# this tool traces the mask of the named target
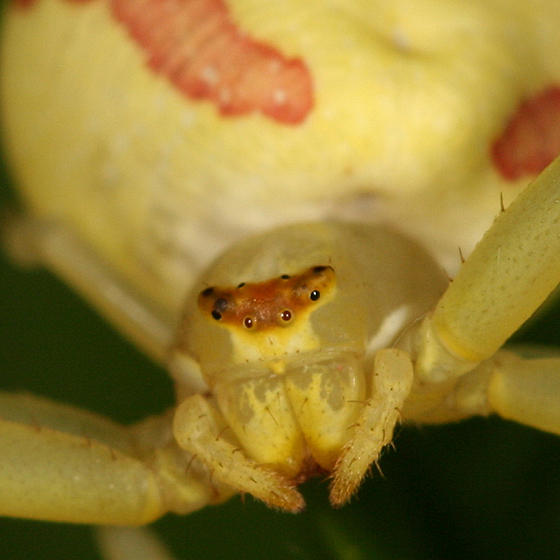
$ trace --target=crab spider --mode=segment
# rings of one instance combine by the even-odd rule
[[[2,96],[7,149],[29,212],[56,222],[22,222],[11,231],[26,258],[37,256],[79,288],[146,352],[172,368],[180,403],[191,398],[187,386],[204,393],[209,390],[184,352],[194,331],[185,329],[171,361],[167,353],[183,292],[217,253],[243,236],[295,221],[321,221],[332,218],[395,224],[432,253],[454,276],[458,268],[457,245],[468,255],[498,209],[499,192],[507,206],[524,185],[524,173],[537,173],[557,154],[558,70],[553,53],[558,51],[556,3],[448,2],[342,3],[260,2],[123,0],[81,2],[25,0],[8,11],[2,47]],[[313,332],[304,333],[340,296],[340,265],[305,262],[287,272],[210,280],[192,293],[191,304],[206,290],[204,325],[235,341],[236,354],[265,352],[263,324],[274,322],[288,350],[313,342]],[[68,371],[76,351],[73,346],[89,325],[75,322],[63,343],[40,339],[8,375],[7,385],[48,393],[58,382],[85,389],[73,401],[130,422],[121,409],[111,411],[108,400],[130,407],[142,388],[166,381],[135,378],[130,387],[117,364],[95,367],[112,350],[101,345],[82,360],[73,377]],[[153,420],[128,431],[39,399],[16,400],[17,415],[27,415],[37,434],[49,431],[41,424],[54,414],[60,427],[77,426],[87,448],[108,431],[119,435],[111,444],[145,461],[163,487],[166,501],[178,495],[173,486],[173,451],[151,452],[168,420]],[[516,460],[539,466],[506,496],[525,491],[523,540],[533,519],[554,518],[541,503],[556,503],[552,485],[535,490],[534,478],[550,481],[554,463],[519,447],[493,469],[500,475],[480,477],[477,459],[460,475],[454,465],[458,454],[445,448],[438,484],[453,472],[450,494],[432,489],[433,499],[443,504],[469,485],[460,483],[472,473],[484,484],[500,487]],[[387,512],[410,485],[389,472],[385,483],[377,478],[343,514],[331,513],[341,523],[360,525],[352,515],[374,491],[367,513],[368,541],[387,537],[393,524]],[[397,465],[408,464],[416,485],[433,458],[429,446],[410,462],[410,434],[428,433],[407,429],[397,441]],[[495,422],[487,435],[480,434],[474,451],[482,463],[510,441],[501,435],[508,425]],[[299,280],[318,265],[334,272],[316,300],[300,298]],[[53,344],[66,348],[51,379],[41,363],[35,382],[24,358],[35,352],[51,353]],[[126,541],[127,556],[139,560],[129,539],[138,543],[139,532],[104,531],[107,559],[120,553],[109,550]],[[406,317],[406,305],[387,316],[368,350],[385,343]],[[308,422],[304,430],[318,464],[328,464],[330,452],[325,438],[311,438],[315,426]],[[226,531],[210,516],[207,525],[227,538],[238,519],[251,526],[250,499],[239,515],[231,515]],[[494,535],[494,522],[488,497],[476,522]],[[8,311],[3,340],[9,353],[19,342]],[[176,524],[203,542],[195,527],[206,510]],[[29,309],[29,323],[47,323],[33,305],[33,293],[19,307]],[[105,387],[95,396],[94,382],[82,383],[86,363]],[[9,537],[15,522],[5,520],[2,553],[10,557]],[[312,506],[292,521],[301,529],[309,518],[320,518]],[[269,370],[286,378],[286,361],[274,356]],[[421,506],[409,523],[427,523],[430,509]],[[260,517],[290,524],[291,517],[261,511]],[[547,436],[517,428],[533,445]],[[414,348],[403,333],[398,343],[415,360]],[[205,481],[212,481],[213,499],[219,500],[220,483],[212,473]],[[436,432],[474,433],[463,426],[451,426]],[[475,387],[484,387],[484,376],[466,374]],[[320,468],[304,460],[301,478]],[[222,439],[239,439],[232,426],[219,434]],[[380,489],[391,486],[389,506],[380,499]],[[182,469],[195,476],[200,465],[193,460]],[[245,295],[259,293],[254,311]],[[267,422],[279,415],[265,406]],[[119,478],[115,473],[107,487],[111,491]],[[380,463],[390,471],[391,456]],[[516,529],[508,517],[508,536]],[[161,399],[151,409],[161,413]],[[70,320],[66,308],[59,321]],[[248,398],[249,385],[238,392]],[[56,398],[73,398],[61,390]],[[205,34],[215,28],[214,42]],[[30,523],[23,542],[29,543]]]
[[[417,244],[386,228],[338,222],[292,225],[251,237],[228,250],[201,277],[188,299],[168,363],[177,387],[178,407],[132,427],[122,427],[98,416],[38,398],[2,393],[1,475],[3,494],[0,510],[3,515],[88,523],[136,525],[150,522],[168,511],[185,513],[226,499],[235,492],[249,493],[273,507],[296,512],[304,506],[296,484],[315,473],[331,473],[330,498],[335,507],[346,503],[358,488],[366,472],[392,438],[396,422],[441,423],[473,415],[494,413],[554,433],[560,433],[560,382],[558,357],[527,360],[499,348],[555,288],[560,277],[560,163],[557,159],[497,219],[450,285],[440,268]],[[72,235],[56,226],[23,221],[13,232],[26,236],[37,258],[86,291],[107,310],[118,314],[138,340],[149,340],[154,353],[166,325],[148,308],[140,308]]]

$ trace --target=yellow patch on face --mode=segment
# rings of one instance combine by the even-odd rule
[[[307,351],[316,348],[319,343],[308,320],[311,313],[332,298],[336,284],[334,269],[330,266],[314,266],[296,275],[283,274],[279,277],[256,283],[248,283],[242,282],[235,287],[209,287],[201,292],[198,299],[199,309],[231,333],[234,346],[234,354],[239,361],[250,361],[270,358],[295,352]],[[283,369],[276,364],[274,371],[277,373]]]

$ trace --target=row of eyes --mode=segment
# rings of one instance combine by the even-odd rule
[[[292,312],[288,309],[282,310],[279,315],[280,322],[288,323],[292,320],[293,316]],[[254,319],[248,316],[243,319],[243,326],[247,329],[251,329],[255,326],[256,322]],[[309,295],[309,299],[312,301],[317,301],[320,297],[320,290],[312,290]],[[218,321],[222,319],[222,315],[218,310],[214,310],[210,313],[214,319]],[[242,283],[238,287],[242,287],[246,284]]]

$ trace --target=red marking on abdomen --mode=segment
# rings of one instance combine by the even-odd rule
[[[509,180],[515,180],[526,174],[539,174],[560,152],[560,86],[552,86],[534,97],[522,103],[502,134],[494,143],[491,149],[492,160],[503,177]]]
[[[210,100],[217,105],[221,114],[227,116],[242,115],[257,111],[281,123],[298,124],[305,120],[313,105],[313,87],[310,71],[300,58],[287,58],[274,48],[251,38],[235,25],[223,0],[109,0],[114,15],[127,29],[130,35],[147,54],[149,66],[156,72],[164,75],[189,98]],[[14,0],[17,7],[30,7],[38,0]],[[75,3],[85,3],[91,0],[66,0]]]
[[[164,75],[190,98],[210,100],[217,105],[221,114],[229,116],[246,114],[258,111],[282,123],[297,124],[305,119],[313,105],[313,89],[310,73],[303,61],[297,58],[288,59],[275,49],[249,37],[232,22],[228,9],[222,0],[112,0],[114,15],[126,26],[130,34],[147,53],[150,67]]]
[[[12,0],[12,4],[19,8],[26,8],[30,7],[37,2],[35,1],[37,0]]]

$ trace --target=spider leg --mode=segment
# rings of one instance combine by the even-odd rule
[[[174,560],[174,558],[157,536],[154,531],[146,527],[114,527],[109,526],[96,529],[96,539],[104,560]]]
[[[44,266],[61,278],[87,300],[101,314],[126,337],[155,361],[164,367],[176,382],[176,389],[181,398],[193,393],[208,390],[197,364],[187,356],[169,352],[175,335],[177,317],[148,300],[127,283],[102,260],[82,238],[63,223],[8,213],[0,231],[4,247],[15,261],[24,266]]]
[[[527,360],[506,352],[500,359],[497,359],[494,371],[489,380],[488,389],[488,401],[491,412],[495,412],[504,418],[560,435],[560,358],[544,358]]]
[[[164,310],[156,308],[155,304],[147,302],[111,270],[80,237],[64,224],[20,215],[8,214],[2,225],[2,241],[5,248],[14,260],[24,266],[44,266],[64,280],[90,303],[122,333],[158,363],[165,365],[168,357],[168,350],[173,340],[175,325],[175,319],[169,316]]]
[[[219,410],[208,400],[201,395],[193,395],[182,402],[175,414],[173,430],[178,444],[184,449],[196,456],[207,465],[215,479],[241,492],[247,492],[271,506],[294,512],[300,511],[304,505],[303,498],[290,482],[280,474],[259,464],[246,456],[233,436]]]
[[[504,418],[542,430],[560,435],[560,359],[557,354],[545,355],[529,359],[509,350],[503,350],[484,362],[455,381],[451,389],[438,399],[432,401],[433,406],[418,406],[422,401],[417,392],[414,396],[417,401],[405,404],[404,413],[407,419],[423,423],[444,423],[451,422],[475,415],[485,415],[496,414]],[[545,354],[539,350],[538,355]]]
[[[382,349],[375,354],[372,375],[373,396],[368,399],[356,423],[352,428],[353,432],[335,465],[330,492],[331,503],[335,506],[340,506],[347,502],[357,489],[371,464],[377,461],[384,446],[392,441],[394,429],[400,418],[403,405],[411,390],[413,379],[413,366],[407,353],[397,349]]]
[[[421,381],[428,383],[439,383],[461,375],[496,353],[510,335],[526,321],[553,290],[560,280],[560,169],[559,157],[498,217],[467,260],[438,303],[432,315],[425,319],[417,335],[415,350],[416,371]]]
[[[151,522],[170,510],[185,513],[199,508],[230,494],[217,495],[206,482],[207,472],[199,467],[187,469],[192,457],[171,442],[170,415],[164,415],[130,427],[122,426],[96,414],[31,395],[0,392],[0,515],[26,518],[79,523],[121,525],[139,525]]]

